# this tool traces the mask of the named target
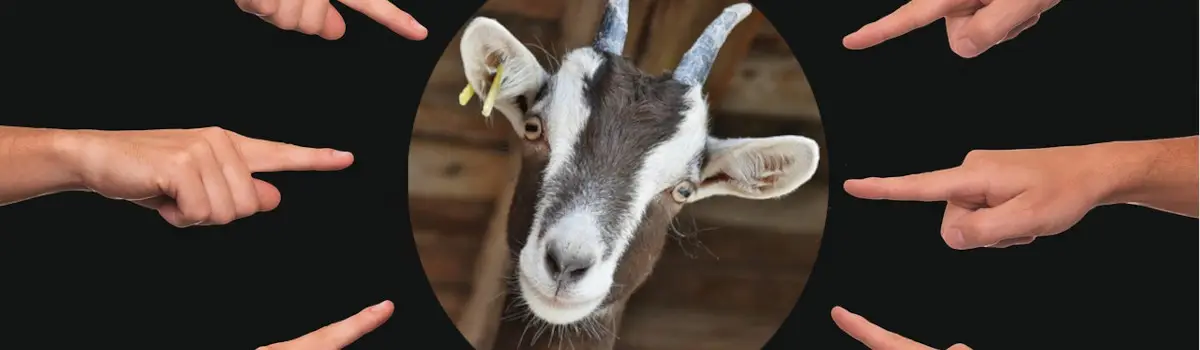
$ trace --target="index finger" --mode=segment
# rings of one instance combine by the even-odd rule
[[[329,171],[345,169],[353,162],[353,155],[347,152],[330,149],[318,149],[298,146],[280,142],[250,138],[230,132],[230,135],[249,171],[253,173],[266,172],[293,171]]]
[[[937,20],[946,16],[953,7],[952,1],[942,0],[912,0],[885,17],[864,26],[858,30],[844,37],[843,44],[848,49],[856,50],[868,48],[932,23]]]
[[[346,319],[329,325],[294,340],[295,344],[303,344],[307,348],[332,349],[340,349],[345,347],[382,325],[392,314],[394,307],[390,301],[384,301],[373,306],[369,307]]]
[[[897,177],[857,179],[847,180],[844,184],[844,189],[853,196],[865,199],[932,202],[937,201],[947,201],[953,198],[983,192],[986,184],[983,179],[957,167],[929,172]]]
[[[888,331],[872,323],[864,318],[841,307],[834,307],[831,312],[831,316],[837,326],[849,335],[862,343],[869,348],[875,350],[909,350],[926,349],[933,350],[933,348]]]
[[[406,12],[399,9],[388,0],[339,0],[345,5],[367,16],[373,20],[387,27],[391,30],[400,35],[412,40],[423,40],[427,35],[427,29]]]

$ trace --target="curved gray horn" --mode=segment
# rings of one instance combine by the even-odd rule
[[[690,86],[698,86],[703,84],[707,77],[718,53],[725,40],[734,27],[749,15],[753,9],[749,3],[739,3],[728,7],[708,26],[690,49],[685,53],[673,74],[674,79]]]
[[[609,0],[606,5],[605,11],[601,22],[593,45],[596,49],[614,54],[620,56],[623,52],[623,48],[626,40],[628,24],[629,0]]]

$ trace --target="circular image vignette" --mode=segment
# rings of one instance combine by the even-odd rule
[[[477,349],[760,349],[778,329],[802,292],[816,255],[826,216],[828,183],[824,136],[816,103],[801,67],[772,25],[754,7],[734,1],[602,0],[490,0],[461,29],[434,68],[416,117],[409,159],[409,198],[414,238],[429,281],[451,321]]]

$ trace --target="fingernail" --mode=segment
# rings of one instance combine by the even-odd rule
[[[382,312],[388,302],[389,301],[384,301],[379,303],[368,308],[369,313],[370,312],[374,312],[375,313]]]
[[[337,150],[333,150],[332,154],[336,157],[349,157],[353,156],[353,154],[349,152]]]
[[[947,243],[951,248],[958,249],[962,249],[965,245],[965,240],[961,231],[961,230],[952,228],[947,230],[944,237]]]
[[[979,47],[972,40],[966,39],[968,40],[962,40],[960,46],[963,51],[962,53],[965,58],[970,58],[979,55]]]
[[[427,33],[428,31],[426,27],[425,27],[414,18],[410,16],[409,20],[411,21],[412,25],[416,27],[420,32]]]

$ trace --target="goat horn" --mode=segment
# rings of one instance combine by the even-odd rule
[[[674,79],[690,86],[698,86],[704,83],[709,73],[717,55],[726,38],[733,28],[750,14],[753,8],[747,3],[739,3],[728,7],[708,26],[690,49],[685,53],[673,74]]]
[[[598,32],[593,45],[596,49],[614,54],[620,56],[623,52],[623,48],[627,37],[628,25],[629,0],[609,0],[606,5],[605,11],[600,24]]]

